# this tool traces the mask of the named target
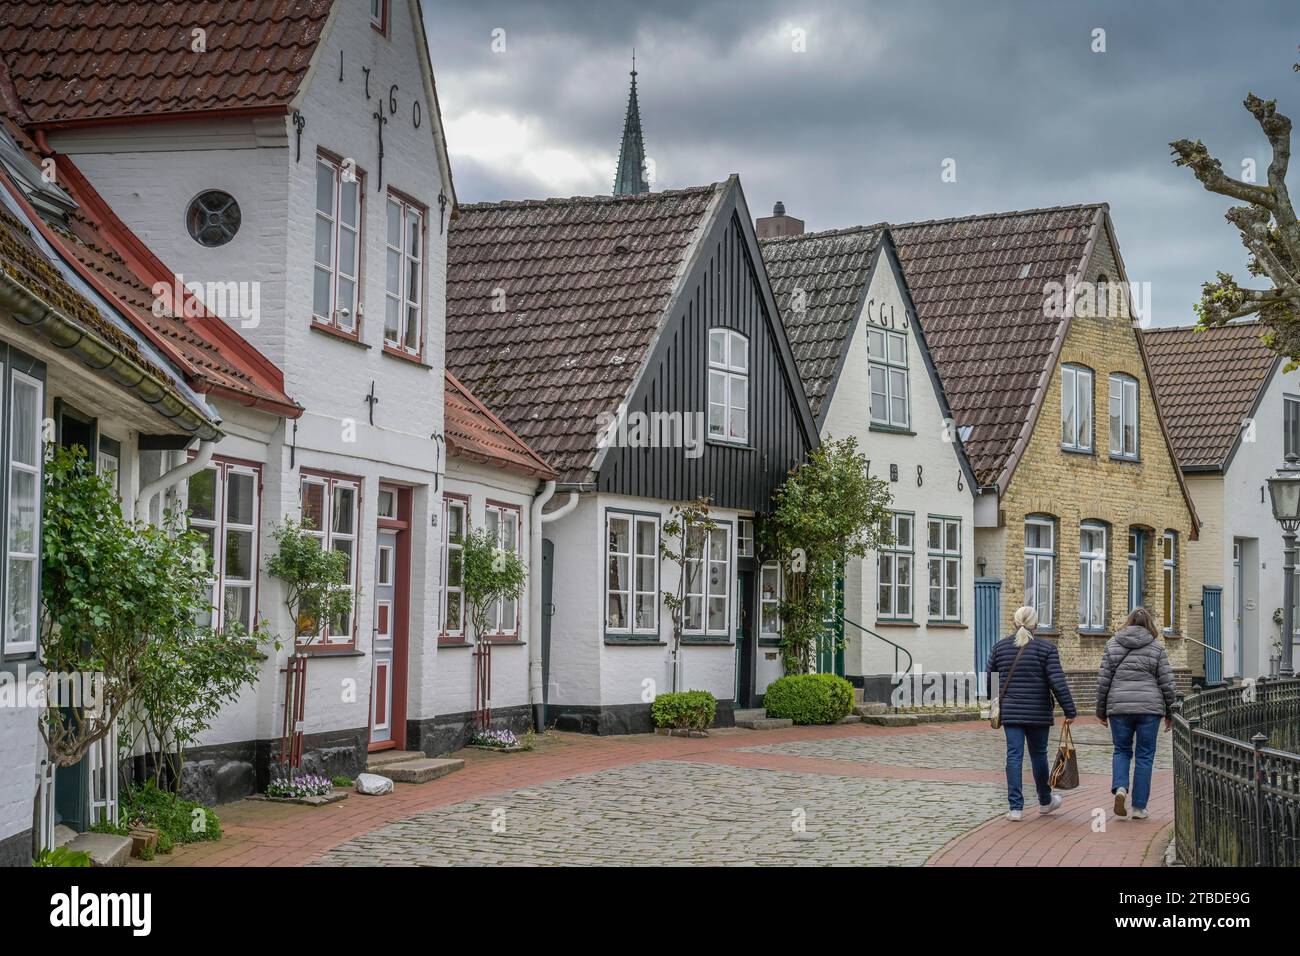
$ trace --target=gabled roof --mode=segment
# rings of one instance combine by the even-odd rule
[[[56,163],[59,184],[78,205],[68,215],[66,224],[38,219],[34,221],[44,236],[99,294],[109,301],[182,371],[190,385],[200,391],[294,418],[302,411],[284,391],[282,372],[221,319],[200,310],[192,317],[178,317],[167,308],[154,309],[153,287],[157,282],[172,287],[174,274],[122,223],[67,156],[57,156]],[[15,121],[15,110],[3,94],[4,68],[0,63],[0,122],[32,161],[39,164],[42,155],[28,134]],[[197,308],[197,300],[186,298]]]
[[[913,223],[889,224],[941,383],[959,427],[970,429],[964,445],[980,485],[1005,484],[1028,437],[1069,320],[1044,314],[1045,283],[1080,274],[1104,225],[1107,207],[1103,204],[1086,204]]]
[[[445,372],[444,430],[450,455],[548,480],[556,477],[555,471],[481,402],[451,372]]]
[[[700,239],[728,188],[738,188],[734,178],[709,186],[631,196],[603,196],[465,205],[450,229],[448,255],[446,365],[568,481],[589,481],[601,412],[613,412],[629,393],[666,317],[666,310],[681,282],[692,248]]]
[[[788,334],[792,350],[812,412],[821,421],[823,403],[830,395],[847,348],[846,341],[860,314],[885,227],[873,225],[759,240],[769,279]],[[803,298],[796,307],[796,296]]]
[[[14,85],[34,125],[51,125],[126,118],[157,118],[212,111],[283,111],[294,98],[308,70],[331,7],[331,0],[74,0],[5,0],[0,26],[0,59],[7,61]],[[205,52],[193,51],[194,29],[204,29]]]
[[[1225,470],[1241,438],[1243,422],[1253,415],[1263,393],[1282,358],[1260,340],[1268,328],[1257,320],[1235,322],[1212,328],[1185,327],[1152,329],[1142,332],[1153,382],[1179,465],[1186,471]]]

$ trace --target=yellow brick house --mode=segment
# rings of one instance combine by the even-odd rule
[[[1058,642],[1062,662],[1082,708],[1094,701],[1096,672],[1105,642],[1135,605],[1154,611],[1182,687],[1204,667],[1200,648],[1183,637],[1192,612],[1185,577],[1186,543],[1197,535],[1198,520],[1160,415],[1140,334],[1133,324],[1129,287],[1106,204],[1088,204],[892,226],[903,267],[948,402],[979,486],[975,509],[976,655],[1011,629],[1010,616],[1023,603],[1038,608],[1041,634]]]

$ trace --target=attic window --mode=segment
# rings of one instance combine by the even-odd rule
[[[228,193],[218,190],[209,190],[198,195],[191,201],[186,214],[186,223],[190,236],[205,247],[219,247],[229,242],[238,232],[241,222],[241,212],[237,201]]]
[[[372,27],[380,33],[386,36],[388,32],[388,16],[389,12],[388,5],[388,0],[370,0],[370,17]]]
[[[1031,264],[1027,263],[1022,266],[1017,277],[1019,279],[1024,279],[1029,276],[1031,268]]]

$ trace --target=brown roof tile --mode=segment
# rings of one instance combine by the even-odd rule
[[[601,412],[612,412],[628,393],[663,320],[663,314],[681,278],[689,251],[706,224],[708,211],[729,183],[633,196],[604,196],[460,206],[460,218],[450,225],[448,259],[446,365],[523,439],[539,451],[565,481],[589,481]]]
[[[451,455],[524,473],[538,478],[551,479],[556,477],[555,471],[481,402],[451,372],[445,372],[444,426],[449,451]]]
[[[5,0],[0,26],[0,57],[7,62],[15,87],[34,124],[49,124],[215,110],[284,108],[291,102],[306,74],[331,6],[331,0],[227,0],[222,3],[182,0]],[[191,30],[206,30],[206,52],[192,52]]]
[[[1054,341],[1065,320],[1044,315],[1045,283],[1065,281],[1068,274],[1076,273],[1105,213],[1105,205],[1087,204],[889,226],[939,377],[958,426],[971,428],[964,447],[980,484],[995,483],[1009,462],[1025,424],[1034,413],[1034,394],[1053,354]]]
[[[1257,397],[1281,358],[1260,340],[1268,328],[1258,321],[1242,321],[1211,329],[1188,327],[1146,330],[1142,336],[1164,421],[1180,465],[1184,468],[1218,468],[1224,465],[1235,444],[1244,420],[1252,414]]]
[[[831,386],[867,284],[873,255],[885,230],[882,226],[865,226],[760,240],[764,262],[813,415],[817,418]],[[802,292],[802,310],[792,307],[798,293]]]

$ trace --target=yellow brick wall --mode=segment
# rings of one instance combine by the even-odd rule
[[[1201,524],[1197,540],[1187,548],[1187,593],[1189,601],[1198,601],[1203,585],[1225,587],[1229,582],[1224,581],[1224,482],[1221,473],[1186,475],[1186,481]],[[1186,633],[1197,640],[1204,641],[1204,627],[1199,605],[1187,615]],[[1222,628],[1225,651],[1232,622],[1231,609],[1227,607],[1228,596],[1225,590]]]
[[[1001,527],[983,532],[977,541],[976,554],[985,554],[990,574],[996,567],[1002,576],[1002,634],[1010,632],[1012,612],[1023,602],[1025,591],[1023,548],[1025,515],[1043,513],[1056,518],[1055,628],[1064,669],[1080,673],[1096,671],[1107,638],[1078,633],[1079,577],[1078,550],[1081,521],[1093,520],[1107,523],[1107,629],[1117,628],[1127,615],[1127,547],[1129,526],[1141,526],[1150,533],[1144,567],[1146,602],[1159,619],[1162,589],[1159,541],[1166,528],[1178,532],[1177,631],[1165,641],[1175,669],[1201,671],[1203,659],[1198,647],[1178,637],[1189,620],[1185,564],[1192,519],[1178,482],[1172,457],[1154,413],[1149,382],[1139,354],[1135,331],[1126,316],[1073,318],[1028,446],[1000,502]],[[1061,367],[1065,363],[1093,369],[1094,452],[1090,455],[1066,452],[1061,449]],[[1117,371],[1131,376],[1139,382],[1139,462],[1121,461],[1109,458],[1109,376]],[[1086,278],[1094,283],[1100,274],[1117,281],[1119,272],[1104,233]]]

